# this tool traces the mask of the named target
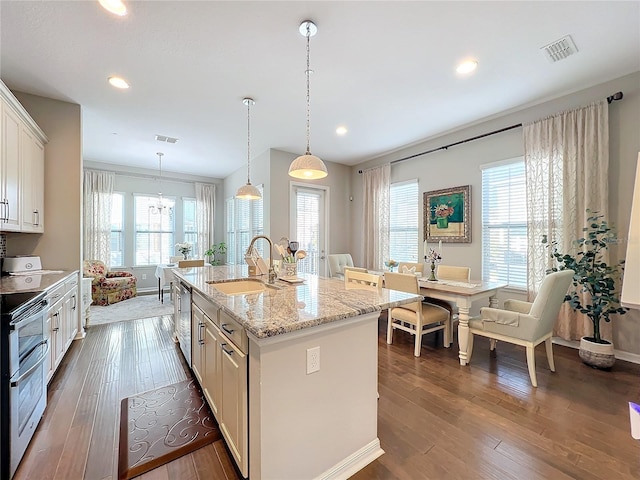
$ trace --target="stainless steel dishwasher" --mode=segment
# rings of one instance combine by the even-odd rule
[[[177,299],[179,313],[178,318],[175,319],[176,323],[176,331],[180,347],[183,353],[185,359],[190,368],[192,366],[191,343],[191,287],[180,281],[179,291],[179,295]]]

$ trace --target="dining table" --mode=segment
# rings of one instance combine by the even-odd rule
[[[429,281],[425,276],[419,279],[420,292],[425,296],[439,299],[453,303],[458,306],[458,331],[459,359],[462,366],[468,363],[469,326],[470,310],[474,302],[488,299],[490,307],[498,307],[497,293],[500,289],[506,287],[507,283],[490,281],[474,280],[466,282],[443,280]],[[444,340],[450,345],[452,341],[452,332],[448,331],[450,338]]]

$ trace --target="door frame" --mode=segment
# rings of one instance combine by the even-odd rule
[[[325,246],[324,251],[324,261],[319,257],[319,275],[326,276],[328,269],[328,262],[327,257],[330,250],[329,245],[329,236],[328,232],[330,223],[330,187],[325,185],[321,185],[295,181],[290,181],[289,194],[289,234],[291,239],[297,226],[296,217],[296,212],[293,201],[295,197],[295,187],[313,190],[321,190],[324,194],[324,230],[323,234],[324,238],[322,241]]]

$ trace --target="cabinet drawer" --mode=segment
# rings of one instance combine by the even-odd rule
[[[68,292],[72,290],[76,287],[78,286],[78,277],[77,275],[73,275],[64,282],[66,292]]]
[[[220,329],[222,334],[228,338],[246,355],[247,351],[248,338],[242,325],[221,309],[220,308],[219,315]]]
[[[64,282],[51,290],[47,292],[47,298],[49,302],[49,305],[53,305],[63,297],[67,291]]]
[[[211,319],[217,324],[218,314],[218,307],[194,290],[192,293],[192,302],[196,305]]]

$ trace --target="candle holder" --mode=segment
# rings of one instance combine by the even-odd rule
[[[430,270],[431,270],[429,278],[426,280],[431,281],[437,281],[437,279],[435,275],[435,262],[432,261],[430,266]]]

